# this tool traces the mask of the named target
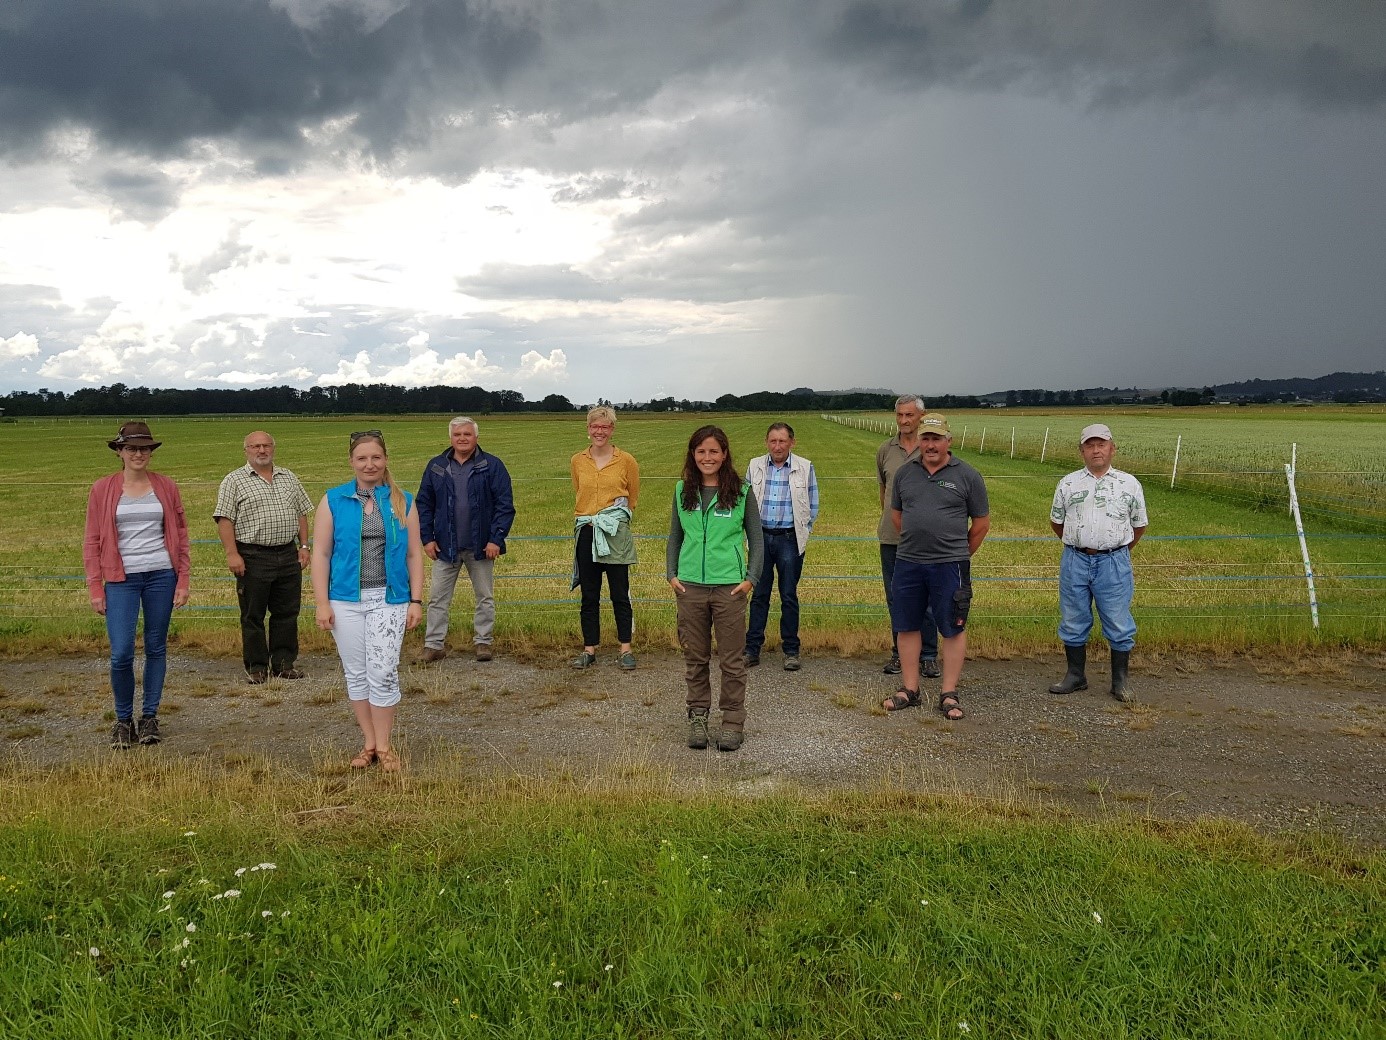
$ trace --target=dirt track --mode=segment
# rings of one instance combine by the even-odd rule
[[[684,748],[682,659],[645,655],[637,672],[621,673],[609,656],[589,673],[573,673],[559,659],[534,665],[501,653],[493,663],[477,664],[467,653],[431,666],[405,668],[399,741],[413,769],[447,758],[449,767],[482,774],[509,772],[603,778],[650,770],[688,783],[756,795],[784,787],[836,788],[933,785],[1065,804],[1088,811],[1119,810],[1176,818],[1223,814],[1265,830],[1322,828],[1374,845],[1386,844],[1386,720],[1381,657],[1336,663],[1334,672],[1251,661],[1132,661],[1138,704],[1122,707],[1104,694],[1106,672],[1093,669],[1091,691],[1067,697],[1050,696],[1043,687],[1063,672],[1061,660],[969,661],[961,689],[968,718],[954,725],[926,707],[886,716],[877,705],[894,686],[875,661],[807,658],[802,673],[785,673],[772,653],[751,674],[746,745],[734,755]],[[309,679],[247,687],[234,662],[174,653],[161,719],[167,738],[163,746],[125,754],[191,755],[236,763],[255,756],[316,773],[340,773],[359,742],[346,705],[335,657],[309,657],[300,662]],[[110,704],[104,659],[72,657],[0,662],[0,757],[20,764],[55,765],[106,756]]]

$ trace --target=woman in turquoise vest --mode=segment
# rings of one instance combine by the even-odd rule
[[[721,674],[719,701],[721,727],[717,742],[719,751],[735,751],[742,745],[745,716],[746,665],[743,657],[746,635],[748,597],[763,566],[763,536],[755,495],[736,471],[726,435],[718,426],[703,426],[690,438],[681,481],[676,484],[666,558],[666,575],[676,595],[678,636],[684,651],[689,725],[688,747],[699,749],[708,747],[711,698],[710,663],[715,633]]]
[[[399,693],[398,665],[405,629],[417,627],[422,617],[423,559],[417,512],[412,497],[393,483],[382,433],[375,429],[350,435],[350,460],[355,479],[329,490],[316,510],[312,573],[318,627],[332,632],[344,670],[349,700],[363,737],[363,747],[350,764],[361,770],[378,762],[385,771],[398,771],[402,764],[390,741]]]

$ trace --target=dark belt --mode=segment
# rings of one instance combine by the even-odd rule
[[[763,533],[768,536],[786,536],[794,533],[795,529],[793,527],[781,528],[776,528],[762,527]]]
[[[1121,546],[1113,549],[1101,550],[1072,546],[1077,551],[1089,556],[1099,556],[1108,555],[1120,551],[1127,547]]]
[[[236,540],[236,545],[238,550],[242,550],[282,551],[290,549],[297,549],[297,542],[293,541],[275,546],[270,546],[260,545],[256,543],[244,543]]]

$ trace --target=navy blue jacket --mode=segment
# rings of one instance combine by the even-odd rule
[[[451,563],[457,562],[461,550],[469,548],[476,558],[483,559],[487,542],[493,542],[505,553],[506,539],[515,518],[511,479],[501,459],[483,451],[478,443],[472,458],[473,464],[467,483],[471,529],[463,539],[455,529],[454,483],[447,471],[448,460],[453,455],[451,447],[427,463],[416,500],[422,544],[437,541],[439,558]]]

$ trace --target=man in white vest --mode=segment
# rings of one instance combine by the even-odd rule
[[[758,665],[768,620],[772,582],[778,581],[781,607],[780,631],[784,670],[800,670],[799,605],[797,587],[802,571],[807,543],[818,513],[819,497],[814,467],[808,459],[793,454],[794,432],[788,423],[776,422],[769,427],[766,439],[767,453],[750,460],[745,477],[753,489],[760,511],[764,535],[765,563],[752,597],[745,652],[746,665]]]

